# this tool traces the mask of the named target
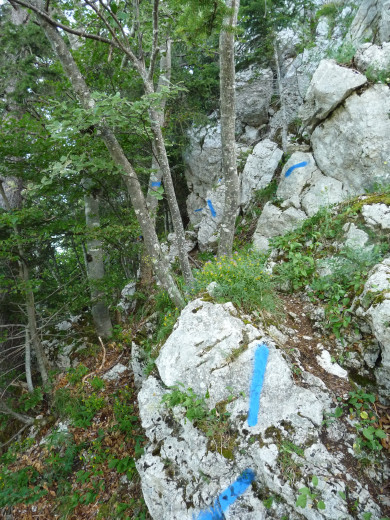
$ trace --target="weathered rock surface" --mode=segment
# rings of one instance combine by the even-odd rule
[[[368,70],[373,74],[377,74],[380,72],[385,71],[390,69],[390,42],[385,42],[380,46],[370,43],[365,43],[360,46],[355,55],[354,61],[359,70],[365,72]]]
[[[363,205],[362,209],[362,214],[365,220],[366,225],[370,228],[376,231],[381,230],[385,231],[390,230],[390,206],[383,204],[380,203],[376,204]]]
[[[258,127],[268,121],[268,112],[273,91],[273,74],[271,69],[260,70],[251,68],[236,74],[236,117],[240,122],[254,127]]]
[[[390,89],[384,85],[375,85],[359,95],[354,93],[322,123],[314,131],[311,138],[315,160],[319,168],[325,175],[336,179],[343,183],[344,189],[352,194],[359,194],[376,183],[386,183],[390,178],[390,174],[387,160],[390,155],[390,120],[387,114],[390,110]]]
[[[363,293],[357,298],[357,302],[360,304],[356,311],[357,316],[368,321],[373,334],[378,342],[380,349],[380,354],[381,362],[379,367],[375,368],[375,374],[379,388],[380,394],[386,399],[390,399],[390,258],[388,257],[373,268],[366,282]]]
[[[322,60],[319,65],[314,74],[306,95],[304,103],[300,110],[300,115],[302,119],[304,128],[311,132],[319,122],[323,120],[338,106],[355,90],[363,85],[367,82],[367,78],[356,71],[340,66],[333,60]]]
[[[373,40],[375,37],[375,43],[382,43],[389,40],[390,32],[390,0],[363,0],[358,10],[349,30],[348,36],[351,42],[355,44],[360,43],[365,40]]]
[[[183,310],[174,330],[163,347],[157,360],[157,366],[162,382],[151,376],[145,381],[139,394],[140,416],[149,441],[144,454],[137,462],[144,498],[154,520],[187,520],[211,518],[222,492],[232,497],[231,506],[223,508],[223,518],[246,520],[280,519],[285,516],[293,520],[304,518],[311,520],[342,518],[348,520],[353,518],[339,492],[345,493],[347,484],[352,501],[359,497],[359,512],[371,511],[374,517],[380,517],[380,510],[361,483],[353,477],[343,463],[343,453],[337,449],[344,442],[352,450],[353,437],[339,424],[328,432],[337,438],[336,449],[329,452],[320,439],[324,411],[331,405],[331,393],[322,380],[305,372],[301,378],[308,383],[300,386],[295,383],[290,368],[281,351],[263,331],[243,322],[231,304],[215,304],[196,299]],[[225,418],[225,434],[220,438],[207,435],[185,416],[185,408],[179,405],[170,410],[162,402],[162,397],[171,391],[164,386],[178,385],[183,392],[189,388],[202,399],[210,410],[214,408],[228,412],[229,416]],[[266,344],[269,351],[257,420],[252,427],[247,423],[255,356],[260,344]],[[299,491],[305,485],[311,487],[311,475],[318,475],[319,483],[313,492],[318,493],[326,507],[322,510],[311,507],[302,508],[295,505]],[[234,485],[238,477],[248,470],[253,476],[253,484],[234,497]],[[292,478],[286,479],[286,468],[282,460],[289,453],[291,467],[300,469]],[[263,500],[269,496],[282,497],[281,501],[273,500],[269,510],[264,507]]]
[[[283,153],[276,144],[267,138],[256,145],[251,155],[248,156],[241,178],[241,205],[246,206],[250,201],[254,192],[264,188],[270,183],[278,165]]]

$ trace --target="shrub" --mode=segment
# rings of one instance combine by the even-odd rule
[[[258,309],[262,309],[272,312],[277,311],[278,307],[272,275],[265,271],[265,256],[253,251],[244,252],[235,252],[232,258],[225,257],[206,262],[202,270],[196,272],[196,291],[203,291],[212,282],[217,282],[217,286],[215,290],[214,295],[217,301],[225,302],[230,301],[247,311]]]

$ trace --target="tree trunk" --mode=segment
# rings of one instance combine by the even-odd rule
[[[27,425],[31,425],[34,423],[34,419],[32,417],[16,412],[10,408],[8,406],[1,398],[0,400],[0,412],[15,418],[16,419],[22,422]]]
[[[281,107],[282,113],[282,148],[284,153],[287,153],[288,140],[287,138],[288,124],[286,112],[286,103],[285,103],[283,87],[281,76],[280,64],[278,48],[276,40],[274,40],[274,57],[277,75],[277,80]]]
[[[97,130],[115,163],[123,169],[123,178],[133,205],[139,223],[142,230],[144,240],[149,256],[160,282],[176,305],[180,307],[184,307],[184,300],[171,275],[169,266],[162,253],[157,235],[147,209],[145,199],[137,176],[132,166],[124,154],[123,150],[112,131],[104,124],[99,126]],[[58,31],[42,18],[38,16],[41,25],[57,56],[61,63],[66,75],[71,82],[74,90],[84,109],[89,110],[94,107],[94,102],[90,95],[89,89],[70,52]]]
[[[108,308],[104,300],[104,293],[97,285],[102,282],[105,273],[103,259],[103,250],[101,241],[96,239],[88,239],[86,246],[87,252],[86,256],[87,262],[87,273],[90,286],[92,305],[92,315],[94,322],[97,335],[103,338],[108,338],[112,332],[112,325]],[[99,202],[98,194],[90,193],[91,180],[85,178],[82,182],[87,191],[84,197],[86,222],[87,230],[92,231],[100,227]]]
[[[36,317],[34,295],[31,286],[29,272],[26,262],[26,256],[22,246],[19,229],[17,225],[13,223],[13,227],[19,255],[19,274],[25,295],[26,307],[29,331],[36,357],[43,384],[46,385],[48,381],[48,372],[49,364],[47,359],[39,336]],[[3,187],[2,181],[0,179],[0,194],[2,197],[6,210],[11,212],[11,207],[7,196]]]
[[[34,389],[32,380],[31,371],[31,357],[30,338],[29,329],[30,328],[26,327],[25,336],[25,367],[26,379],[29,393],[33,393]]]
[[[235,140],[235,82],[234,33],[236,26],[240,0],[225,0],[230,12],[224,19],[220,35],[219,47],[220,57],[220,94],[222,161],[222,171],[226,187],[223,218],[221,225],[218,252],[219,257],[232,255],[235,226],[239,203],[239,180],[237,172],[237,166]]]

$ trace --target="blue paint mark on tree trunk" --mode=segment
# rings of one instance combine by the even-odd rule
[[[151,187],[159,187],[161,186],[161,182],[159,181],[153,181],[155,182],[151,182]]]
[[[214,208],[210,199],[208,199],[207,202],[209,208],[211,213],[212,217],[216,217],[216,212]]]
[[[269,352],[268,348],[264,343],[255,350],[254,370],[250,392],[250,400],[248,416],[248,426],[255,426],[257,423],[260,404],[260,398],[263,385],[268,357]]]
[[[240,496],[246,491],[255,478],[255,474],[253,470],[247,468],[234,483],[223,491],[214,502],[213,506],[206,511],[200,513],[197,517],[193,514],[193,520],[224,520],[224,513],[237,499]]]
[[[306,161],[299,163],[290,167],[285,174],[285,178],[286,177],[290,176],[294,169],[306,166],[309,163]]]

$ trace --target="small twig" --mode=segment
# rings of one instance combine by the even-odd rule
[[[103,357],[102,362],[98,370],[99,371],[103,368],[106,358],[106,350],[102,340],[100,336],[98,338],[101,345],[103,349]]]

